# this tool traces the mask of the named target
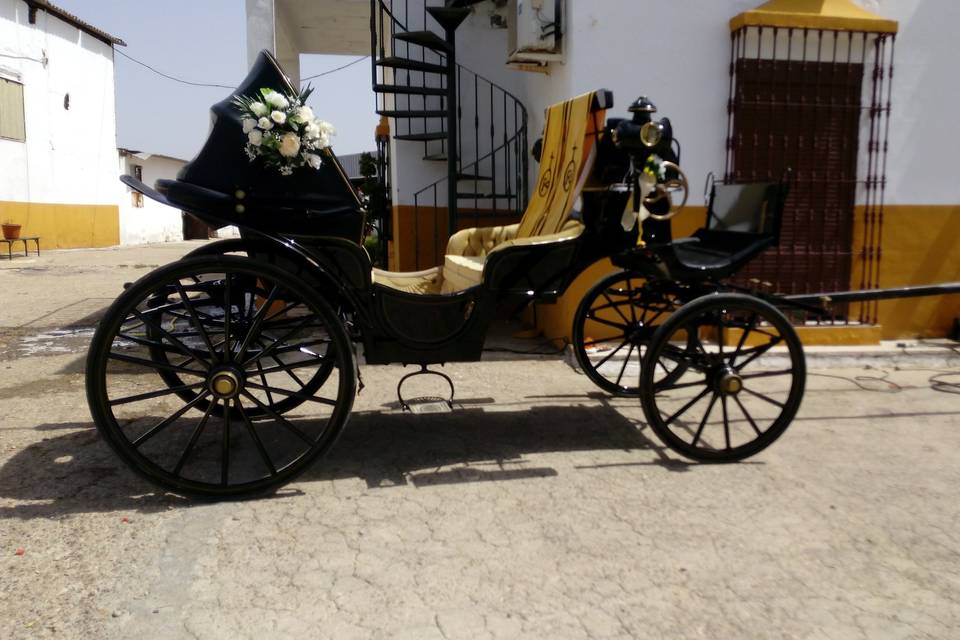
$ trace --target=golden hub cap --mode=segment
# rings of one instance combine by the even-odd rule
[[[233,397],[237,395],[241,388],[240,378],[234,373],[230,371],[219,371],[212,376],[209,383],[210,390],[216,396],[224,399]]]

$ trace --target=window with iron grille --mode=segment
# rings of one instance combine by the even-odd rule
[[[738,275],[744,283],[752,279],[771,283],[774,291],[782,293],[812,293],[877,287],[879,278],[886,163],[891,106],[891,86],[895,40],[892,34],[789,27],[743,26],[732,33],[726,182],[779,181],[787,168],[792,170],[791,190],[784,209],[781,243],[764,253]],[[876,322],[876,303],[864,303],[849,310],[839,304],[831,321]],[[855,223],[860,240],[854,245]]]

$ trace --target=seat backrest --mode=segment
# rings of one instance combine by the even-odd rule
[[[604,89],[577,96],[570,100],[556,104],[547,109],[539,171],[533,194],[522,218],[517,233],[517,239],[557,233],[562,230],[590,172],[595,156],[595,142],[605,120],[605,110],[612,106],[612,94]]]
[[[761,235],[779,238],[783,206],[786,188],[785,183],[748,183],[746,184],[714,184],[707,214],[706,228],[711,231],[726,231]]]

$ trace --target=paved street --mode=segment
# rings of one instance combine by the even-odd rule
[[[159,493],[124,467],[96,434],[84,396],[83,357],[97,316],[126,283],[198,245],[183,243],[145,248],[57,252],[0,263],[0,632],[3,638],[516,638],[682,638],[953,639],[960,633],[960,366],[947,347],[941,357],[835,368],[829,359],[811,358],[807,396],[795,424],[770,449],[743,464],[715,466],[690,464],[663,447],[645,425],[637,401],[605,397],[560,356],[498,359],[446,367],[456,383],[459,407],[451,414],[412,415],[397,410],[395,391],[401,367],[367,367],[354,415],[331,455],[271,499],[206,504]]]

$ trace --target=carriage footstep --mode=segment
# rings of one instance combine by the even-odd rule
[[[420,370],[403,376],[397,386],[397,394],[401,409],[416,414],[447,413],[453,411],[454,386],[450,377],[441,372],[429,369],[426,365],[420,365]],[[449,388],[449,397],[435,396],[422,396],[414,398],[404,399],[402,392],[402,388],[405,383],[412,378],[427,375],[441,377],[447,384]]]

